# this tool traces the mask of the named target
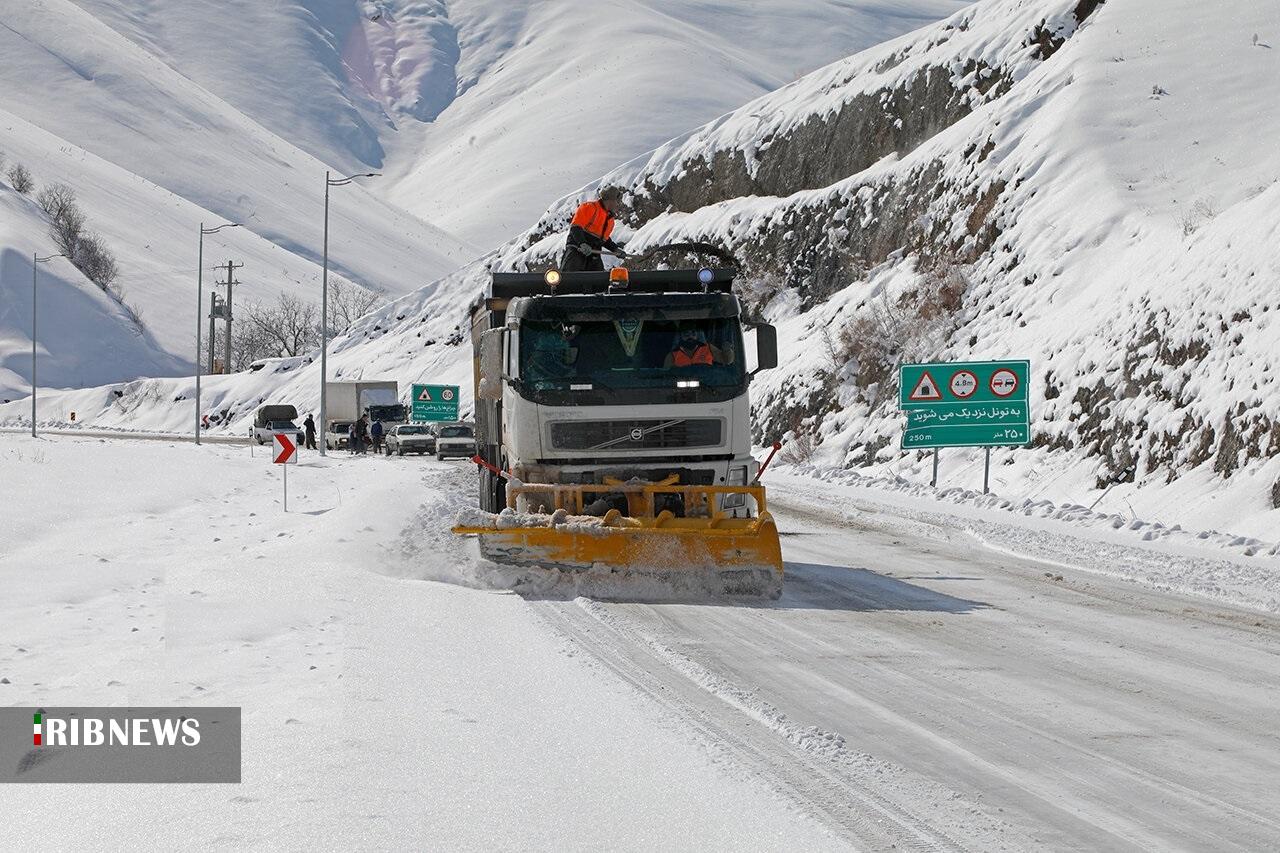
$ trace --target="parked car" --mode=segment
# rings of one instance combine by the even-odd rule
[[[442,423],[436,427],[435,455],[438,460],[453,457],[470,458],[476,454],[476,445],[473,428],[470,424],[460,423]]]
[[[346,449],[348,445],[350,422],[340,421],[330,421],[328,429],[324,436],[325,447],[329,450]]]
[[[252,427],[251,436],[260,446],[272,442],[274,433],[281,432],[295,434],[298,444],[302,445],[305,441],[305,434],[294,422],[287,420],[273,420],[262,426]]]
[[[399,424],[389,430],[384,439],[384,451],[387,456],[395,455],[403,456],[407,453],[428,454],[436,451],[436,439],[429,426],[422,424]]]

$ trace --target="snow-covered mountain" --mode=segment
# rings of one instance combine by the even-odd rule
[[[952,13],[968,0],[777,0],[728,4],[714,0],[604,0],[586,5],[577,0],[306,0],[302,2],[171,0],[141,4],[109,0],[76,0],[86,12],[277,135],[341,170],[386,172],[387,178],[370,187],[416,214],[487,249],[521,232],[555,198],[619,163],[814,68]]]
[[[745,294],[754,309],[780,326],[785,366],[762,377],[754,389],[760,440],[785,437],[797,462],[927,481],[927,458],[898,452],[894,365],[901,359],[1031,358],[1034,448],[995,451],[993,488],[1011,499],[1102,500],[1098,508],[1204,529],[1211,526],[1256,533],[1275,527],[1280,499],[1280,396],[1276,382],[1280,207],[1280,118],[1266,106],[1277,90],[1280,22],[1263,4],[1232,0],[1208,22],[1192,0],[984,0],[948,19],[816,71],[603,176],[630,188],[632,248],[689,238],[722,242],[743,261]],[[466,387],[470,367],[461,329],[467,303],[483,288],[487,269],[535,268],[555,260],[570,211],[589,186],[554,205],[531,231],[486,259],[365,318],[337,346],[329,364],[345,377],[393,375],[402,381],[453,380]],[[50,402],[49,421],[72,405],[104,425],[185,428],[189,402],[150,408],[141,420],[121,398],[188,396],[186,383],[81,391]],[[314,407],[319,387],[315,369],[289,364],[287,375],[231,377],[213,382],[216,403],[237,429],[253,404],[271,394]],[[980,454],[956,450],[943,453],[943,482],[972,486],[981,481]],[[20,405],[0,414],[20,418]]]
[[[56,252],[33,196],[41,187],[60,182],[74,189],[90,230],[99,234],[118,258],[125,300],[142,316],[145,332],[68,265],[47,267],[50,298],[38,330],[39,351],[50,359],[41,380],[62,387],[189,371],[194,349],[198,225],[234,221],[244,225],[206,239],[205,266],[230,259],[244,263],[239,300],[269,301],[282,291],[316,303],[319,299],[324,164],[253,121],[74,4],[53,0],[42,3],[6,4],[0,12],[0,150],[9,168],[20,163],[30,171],[37,187],[25,197],[15,192],[9,180],[0,178],[0,254],[5,257],[0,314],[0,399],[14,396],[30,382],[30,252]],[[354,185],[339,190],[331,214],[333,267],[338,274],[400,295],[474,257],[476,249]],[[100,304],[95,316],[57,311],[60,304]]]
[[[554,199],[616,163],[827,61],[948,14],[964,0],[827,0],[726,6],[709,0],[608,2],[586,8],[573,0],[509,3],[504,0],[309,0],[297,3],[185,0],[43,0],[0,7],[0,155],[33,171],[38,186],[56,182],[74,187],[91,225],[121,260],[121,287],[146,324],[142,335],[109,299],[92,323],[49,312],[40,330],[40,350],[52,359],[47,381],[68,387],[192,369],[194,233],[199,222],[237,221],[245,227],[210,238],[208,261],[244,261],[242,298],[266,302],[282,291],[312,302],[318,299],[322,173],[380,171],[382,178],[336,191],[331,256],[336,272],[399,296],[439,276],[525,227]],[[29,381],[30,321],[16,260],[0,286],[0,399],[15,396]],[[0,252],[51,251],[35,212],[14,196],[0,206]],[[74,271],[65,271],[65,284],[91,302],[99,298]],[[87,329],[113,343],[96,349]]]

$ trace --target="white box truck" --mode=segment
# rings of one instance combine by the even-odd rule
[[[398,383],[393,380],[373,380],[369,381],[335,381],[326,384],[326,423],[324,427],[327,435],[331,424],[338,422],[349,424],[358,419],[361,415],[368,414],[371,421],[381,421],[385,428],[408,421],[408,408],[399,402]]]

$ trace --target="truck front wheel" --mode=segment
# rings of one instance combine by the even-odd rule
[[[500,512],[505,506],[505,483],[502,478],[494,474],[487,468],[479,465],[480,508],[485,511],[495,513]],[[486,453],[483,458],[492,464],[496,464],[496,453],[491,454]]]

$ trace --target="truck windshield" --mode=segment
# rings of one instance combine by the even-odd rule
[[[398,404],[386,404],[384,405],[370,405],[368,410],[371,420],[387,422],[395,422],[407,420],[407,410],[405,406]]]
[[[624,320],[587,322],[527,320],[520,326],[521,380],[533,391],[568,389],[579,385],[607,391],[625,389],[672,389],[694,383],[702,387],[730,387],[742,385],[744,373],[740,327],[737,318],[713,318],[682,320]]]

